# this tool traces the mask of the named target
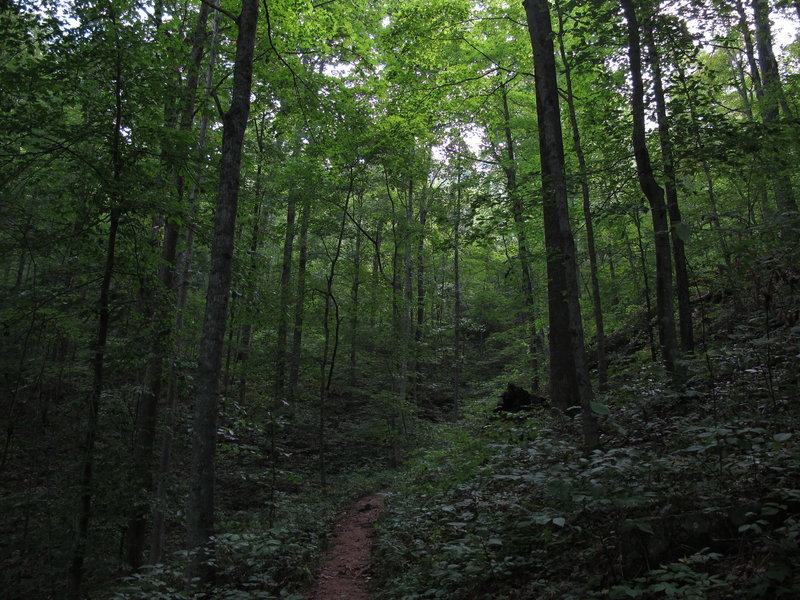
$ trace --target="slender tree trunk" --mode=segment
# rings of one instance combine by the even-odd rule
[[[677,181],[672,142],[662,81],[662,74],[660,58],[654,40],[652,23],[649,23],[645,30],[649,59],[653,77],[653,90],[655,99],[658,128],[664,173],[664,179],[675,272],[676,293],[678,302],[679,330],[682,350],[691,353],[694,349],[693,324],[689,281],[685,246],[682,236],[682,218],[678,200]]]
[[[225,349],[225,356],[224,367],[222,371],[222,376],[221,397],[228,397],[228,390],[233,376],[232,363],[236,344],[234,343],[236,335],[238,332],[238,313],[237,313],[239,293],[238,292],[231,294],[228,313],[228,322],[226,327],[227,341],[223,345]]]
[[[419,360],[419,354],[424,336],[426,291],[425,286],[425,264],[424,260],[425,232],[427,217],[427,204],[424,191],[419,197],[419,232],[417,238],[416,258],[417,274],[417,311],[415,329],[415,341],[414,364],[413,369],[415,373],[414,382],[414,401],[419,402],[420,385],[419,376],[416,374],[420,371]]]
[[[356,376],[358,340],[360,300],[361,272],[362,236],[360,229],[357,226],[355,234],[356,238],[353,259],[353,276],[351,288],[350,329],[351,336],[350,343],[350,351],[348,371],[351,384],[355,385],[357,381]],[[359,197],[359,209],[363,203],[363,198],[361,194]]]
[[[16,410],[21,398],[21,392],[27,383],[25,376],[25,366],[28,360],[28,351],[31,345],[31,337],[34,331],[35,326],[38,326],[37,319],[37,313],[35,312],[30,318],[24,337],[21,348],[18,352],[17,364],[15,372],[13,390],[10,395],[10,402],[8,408],[6,432],[2,453],[0,457],[0,474],[1,476],[6,467],[16,422]]]
[[[460,395],[461,379],[462,347],[461,334],[462,306],[461,301],[460,264],[460,238],[461,216],[461,173],[459,168],[456,185],[456,200],[453,235],[454,243],[453,266],[454,294],[453,319],[453,351],[454,355],[453,364],[453,420],[459,417],[461,399]]]
[[[93,351],[92,366],[92,385],[87,404],[88,409],[80,479],[80,497],[77,515],[77,529],[68,572],[67,600],[79,600],[81,596],[93,499],[95,450],[98,431],[98,418],[104,385],[106,349],[110,320],[110,290],[115,267],[117,238],[121,214],[121,193],[123,169],[123,96],[122,53],[121,40],[117,37],[115,41],[114,71],[113,78],[115,87],[114,126],[111,144],[112,188],[108,194],[111,204],[105,261],[99,293],[97,334]],[[109,18],[114,25],[117,17],[112,13]]]
[[[149,361],[145,373],[146,383],[138,401],[136,419],[136,430],[133,452],[133,464],[131,480],[135,487],[135,499],[128,522],[125,537],[125,556],[127,564],[131,569],[136,570],[141,567],[146,537],[147,515],[153,489],[153,452],[155,444],[158,406],[162,396],[163,366],[170,348],[169,295],[173,288],[174,265],[177,243],[175,236],[169,231],[166,236],[157,278],[161,286],[150,300],[155,300],[153,320],[155,338],[151,350],[152,356]]]
[[[275,393],[282,396],[285,391],[286,348],[288,328],[288,316],[290,297],[291,272],[293,251],[293,243],[295,232],[296,204],[294,195],[290,194],[288,202],[285,235],[283,251],[283,262],[280,280],[280,294],[279,317],[276,351],[275,384]]]
[[[252,215],[252,225],[249,254],[248,274],[245,279],[245,305],[237,356],[236,361],[239,366],[239,395],[240,403],[245,403],[247,399],[249,376],[249,361],[253,330],[253,320],[251,307],[256,300],[259,265],[258,250],[261,244],[264,215],[264,198],[265,194],[263,182],[264,176],[263,158],[265,154],[265,137],[269,114],[267,110],[260,115],[255,125],[254,130],[260,159],[256,170],[254,195],[255,199]]]
[[[401,281],[398,272],[399,241],[397,231],[397,222],[394,204],[392,200],[392,276],[391,280],[392,296],[392,331],[399,337],[401,334],[400,301],[399,302]]]
[[[763,94],[761,75],[758,68],[752,36],[746,12],[742,0],[735,0],[736,9],[738,17],[739,30],[742,34],[745,47],[745,55],[747,59],[751,80],[756,93],[756,98],[761,98]]]
[[[785,98],[779,72],[778,64],[773,51],[771,27],[769,17],[769,5],[768,0],[752,0],[756,33],[756,43],[762,80],[761,114],[765,125],[772,123],[778,119],[780,106],[788,119],[792,116]],[[774,179],[773,186],[776,205],[779,212],[797,212],[797,205],[791,181],[785,173],[778,173]]]
[[[111,212],[103,277],[101,284],[99,302],[99,319],[92,364],[92,387],[88,401],[88,410],[80,482],[80,500],[78,514],[78,527],[69,570],[67,597],[70,600],[80,600],[83,579],[92,506],[93,495],[95,448],[98,429],[98,418],[100,403],[105,382],[104,377],[106,347],[110,318],[110,304],[109,300],[110,286],[114,270],[116,244],[120,215],[119,208],[115,207]]]
[[[530,270],[531,262],[521,198],[517,185],[516,152],[510,122],[510,112],[508,104],[507,88],[504,82],[500,88],[503,109],[507,164],[503,164],[503,170],[506,176],[507,190],[510,201],[515,227],[522,278],[522,289],[529,332],[530,361],[531,373],[531,386],[535,394],[540,391],[540,359],[544,353],[536,325],[536,316],[533,280]]]
[[[605,345],[605,334],[598,274],[598,264],[591,207],[590,189],[588,179],[588,171],[578,124],[574,96],[571,73],[571,66],[565,50],[563,38],[564,28],[560,2],[556,1],[556,7],[558,14],[559,31],[558,36],[560,53],[567,89],[566,97],[570,123],[572,131],[573,147],[578,161],[580,182],[583,205],[583,211],[587,242],[587,251],[590,265],[591,295],[593,302],[593,311],[596,333],[596,349],[598,365],[598,385],[601,391],[607,389],[607,359]]]
[[[215,453],[219,380],[229,298],[242,149],[249,113],[252,82],[252,68],[258,9],[258,0],[242,0],[242,10],[237,20],[239,30],[236,43],[231,106],[224,115],[220,172],[211,254],[211,263],[205,313],[196,378],[196,400],[194,417],[189,499],[187,513],[187,547],[192,554],[189,572],[190,580],[198,578],[201,584],[208,582],[213,574],[213,568],[208,559],[213,555],[211,540],[214,530],[214,461]]]
[[[761,103],[764,93],[761,74],[759,71],[752,34],[744,5],[742,0],[735,0],[736,9],[738,16],[739,29],[742,34],[745,46],[745,55],[747,60],[750,76],[757,100]],[[762,183],[759,186],[758,193],[763,207],[766,207],[768,202],[768,193],[767,186]]]
[[[150,317],[154,337],[150,353],[151,357],[146,370],[146,385],[137,405],[136,434],[133,453],[133,467],[131,479],[141,500],[134,503],[129,519],[125,538],[126,562],[134,571],[141,566],[145,545],[147,515],[153,490],[153,455],[156,437],[156,427],[163,386],[163,368],[171,349],[170,339],[172,328],[171,311],[179,231],[175,215],[166,215],[160,265],[157,271],[158,286],[156,290],[148,290]],[[195,100],[203,54],[207,35],[208,5],[201,3],[194,32],[186,83],[184,88],[178,129],[187,135],[191,130],[194,114]],[[177,169],[173,174],[178,206],[182,208],[184,197],[184,178]]]
[[[306,198],[301,205],[299,253],[297,275],[297,283],[294,314],[293,334],[288,386],[287,387],[286,398],[291,410],[294,414],[301,359],[302,342],[306,289],[306,271],[308,256],[308,234],[310,214],[309,202]]]
[[[734,76],[733,80],[733,84],[739,94],[744,112],[748,121],[754,121],[753,106],[750,89],[747,83],[746,75],[743,62],[741,56],[737,53],[733,51],[728,51],[729,65]]]
[[[632,102],[633,126],[632,143],[640,186],[650,206],[655,238],[656,272],[656,306],[658,318],[659,341],[666,370],[677,378],[676,363],[678,356],[673,309],[672,265],[666,203],[664,199],[664,192],[655,179],[646,143],[645,110],[639,23],[632,0],[621,0],[628,26],[629,52],[630,69],[632,82]]]
[[[725,264],[728,269],[731,265],[731,256],[726,237],[721,225],[713,175],[710,164],[702,149],[702,143],[698,126],[699,121],[695,112],[685,74],[682,70],[678,70],[678,78],[683,92],[689,99],[688,108],[692,126],[691,130],[694,144],[699,156],[701,156],[701,163],[705,180],[709,203],[711,210],[711,219],[714,230],[717,235]],[[749,117],[752,121],[752,112]]]
[[[758,63],[761,75],[763,105],[762,109],[765,123],[776,120],[780,108],[786,118],[792,118],[792,113],[786,101],[780,76],[778,63],[774,53],[772,29],[770,21],[770,5],[768,0],[752,0],[756,38],[756,46],[758,57]]]
[[[653,326],[654,317],[652,306],[649,271],[645,246],[643,240],[641,219],[638,207],[634,207],[633,218],[637,233],[637,244],[639,259],[639,264],[642,275],[643,290],[644,294],[646,313],[646,320],[651,358],[652,362],[656,362],[657,358],[657,352]],[[631,266],[633,270],[633,259],[631,259]]]
[[[260,227],[262,206],[262,194],[261,189],[262,165],[258,164],[256,179],[255,201],[253,209],[253,226],[249,251],[250,259],[248,281],[248,285],[252,286],[257,277],[258,267],[258,249],[261,237]],[[239,381],[239,401],[244,404],[247,398],[248,370],[248,363],[252,338],[252,318],[248,315],[244,315],[243,323],[239,342],[237,360],[241,370]],[[252,289],[248,293],[247,300],[252,301],[255,295]]]
[[[400,373],[399,398],[401,406],[405,405],[408,388],[409,376],[409,362],[412,352],[412,303],[413,299],[412,276],[412,259],[414,232],[413,227],[413,201],[414,191],[413,180],[409,179],[406,209],[404,249],[403,309],[402,324],[402,341]]]
[[[164,553],[168,473],[170,469],[174,436],[175,419],[178,402],[178,389],[177,374],[171,369],[169,377],[164,430],[161,446],[155,493],[149,559],[150,564],[162,562]],[[185,248],[178,268],[181,274],[177,292],[177,300],[174,327],[175,339],[175,348],[178,352],[185,343],[181,338],[184,328],[184,313],[188,298],[193,250],[194,231],[189,227],[186,236]],[[201,164],[204,160],[209,119],[208,102],[212,87],[216,58],[216,44],[220,23],[220,13],[215,10],[209,52],[209,57],[205,75],[205,99],[199,128],[196,160]],[[188,204],[193,215],[197,213],[198,197],[202,178],[199,164],[196,169]]]
[[[326,278],[325,301],[323,319],[323,352],[320,362],[320,386],[318,432],[318,466],[320,478],[320,485],[324,490],[327,485],[326,446],[325,434],[327,405],[335,364],[338,346],[340,317],[338,305],[333,290],[336,268],[341,252],[347,217],[348,207],[353,188],[354,177],[351,172],[350,184],[342,211],[336,249],[331,261],[330,268]],[[328,358],[331,344],[330,325],[330,315],[331,305],[334,309],[335,323],[333,345],[329,365]]]
[[[391,299],[391,321],[393,334],[398,338],[402,337],[400,310],[401,303],[400,292],[401,281],[398,272],[399,247],[397,219],[394,201],[390,193],[387,180],[387,195],[390,201],[392,209],[392,269],[391,288],[392,292]],[[393,469],[399,468],[399,453],[397,441],[398,435],[398,414],[395,406],[390,406],[388,419],[389,435],[391,439],[391,453],[390,464]],[[399,386],[401,379],[393,370],[393,386],[392,391],[397,393],[399,398]]]
[[[381,219],[376,226],[374,236],[374,251],[372,265],[371,305],[374,307],[378,305],[378,299],[380,292],[381,285],[380,284],[382,271],[381,264],[381,250],[382,246],[384,222]],[[382,321],[380,317],[382,312],[378,310],[377,315],[373,311],[370,323],[371,327],[376,328]]]
[[[586,357],[580,308],[576,252],[569,219],[562,133],[552,28],[548,0],[525,0],[524,5],[533,52],[540,153],[545,234],[548,256],[548,294],[551,308],[550,321],[551,356],[551,398],[569,406],[577,402],[581,409],[584,448],[591,450],[599,447],[599,432],[592,406],[594,399]],[[566,380],[555,378],[564,376],[560,365],[554,365],[557,355],[569,357],[570,372]],[[565,393],[561,391],[567,381],[571,382]]]

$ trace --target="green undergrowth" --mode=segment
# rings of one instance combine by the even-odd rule
[[[185,552],[175,552],[166,563],[150,566],[114,585],[113,591],[104,597],[115,600],[301,600],[313,578],[319,558],[335,519],[342,506],[356,498],[387,486],[394,474],[383,472],[356,471],[351,474],[331,477],[330,485],[324,490],[308,486],[293,494],[280,493],[274,501],[275,508],[253,509],[223,514],[214,540],[216,548],[214,563],[216,570],[215,580],[210,588],[187,589],[185,577],[188,558]]]
[[[428,598],[474,599],[707,598],[800,598],[800,442],[798,438],[797,357],[800,352],[800,332],[796,327],[762,336],[758,324],[734,329],[711,350],[686,363],[687,382],[679,393],[672,392],[659,368],[635,366],[618,375],[610,392],[600,397],[602,449],[585,455],[577,437],[578,423],[543,412],[515,421],[493,419],[488,401],[471,402],[461,423],[440,426],[437,445],[415,456],[390,496],[374,550],[381,575],[376,597],[385,600]]]

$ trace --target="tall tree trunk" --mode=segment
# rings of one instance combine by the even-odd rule
[[[652,362],[657,361],[657,352],[653,326],[654,317],[652,307],[649,270],[645,246],[643,241],[641,217],[638,207],[634,207],[633,218],[637,233],[637,245],[639,260],[639,264],[642,275],[643,292],[645,301],[646,317],[646,322],[650,352]],[[634,262],[631,257],[631,269],[634,270]]]
[[[525,0],[524,4],[534,58],[534,66],[542,182],[543,208],[548,259],[548,295],[551,308],[550,321],[551,356],[551,398],[569,406],[577,402],[581,409],[584,446],[588,451],[599,447],[599,433],[592,405],[594,399],[586,357],[580,308],[576,252],[569,219],[562,133],[552,28],[548,0]],[[566,379],[555,378],[565,376],[560,365],[554,365],[557,356],[568,356],[571,370]],[[562,387],[567,382],[571,382],[563,392]]]
[[[460,392],[461,382],[462,345],[461,336],[462,305],[461,300],[460,262],[460,249],[461,205],[461,172],[459,167],[456,185],[456,201],[453,231],[454,246],[453,263],[454,296],[453,315],[453,403],[452,412],[454,420],[459,417],[461,398]]]
[[[387,195],[390,201],[392,209],[392,221],[391,225],[392,231],[392,276],[391,280],[392,296],[392,308],[391,312],[392,318],[392,330],[399,338],[401,335],[400,300],[402,282],[398,273],[398,263],[400,247],[400,241],[398,238],[398,231],[396,210],[394,200],[389,192],[387,180]]]
[[[683,93],[689,98],[688,109],[692,126],[691,130],[695,148],[701,159],[701,163],[705,180],[709,203],[711,210],[711,221],[718,238],[726,267],[731,267],[731,256],[726,237],[721,225],[715,187],[715,183],[709,160],[706,157],[706,153],[701,150],[703,145],[698,126],[699,120],[695,112],[684,70],[678,70],[678,77]],[[752,112],[748,118],[752,119]]]
[[[258,0],[242,0],[242,10],[237,19],[238,29],[231,104],[223,119],[223,130],[219,180],[211,254],[211,263],[205,313],[196,378],[196,402],[194,416],[189,498],[187,513],[187,546],[191,554],[190,579],[198,578],[201,583],[209,582],[214,570],[208,559],[214,554],[210,543],[214,530],[214,470],[219,380],[230,289],[237,204],[238,198],[242,149],[249,113],[252,82],[252,68],[258,10]]]
[[[759,103],[763,97],[763,89],[761,73],[759,71],[752,34],[749,23],[747,14],[742,0],[735,0],[739,29],[742,34],[745,46],[745,54],[747,61],[752,85]],[[763,208],[767,207],[768,199],[768,193],[767,186],[762,183],[758,187],[758,194]],[[750,115],[753,116],[751,103]]]
[[[88,410],[80,482],[80,499],[77,522],[78,526],[69,569],[67,597],[70,600],[80,600],[81,594],[93,498],[93,474],[100,402],[105,382],[104,377],[106,345],[110,319],[110,286],[114,270],[116,244],[120,215],[120,209],[115,205],[110,215],[105,264],[100,290],[98,327],[92,362],[92,387],[88,400]]]
[[[745,46],[745,54],[753,87],[756,93],[756,98],[761,98],[763,94],[761,75],[758,67],[752,35],[744,5],[742,0],[735,0],[739,28],[742,35]]]
[[[290,193],[287,208],[286,228],[283,251],[283,261],[280,280],[280,294],[279,315],[276,351],[275,380],[275,393],[280,396],[285,393],[286,348],[288,329],[288,315],[290,299],[290,290],[293,249],[293,242],[295,233],[296,201],[294,195]]]
[[[310,214],[309,200],[304,199],[301,206],[299,252],[297,274],[297,283],[294,313],[292,348],[290,356],[289,379],[286,392],[286,400],[290,407],[290,411],[294,414],[301,359],[302,342],[306,289],[306,271],[308,256],[308,234]]]
[[[162,562],[164,553],[168,475],[171,465],[175,423],[178,400],[178,387],[177,374],[174,370],[170,370],[165,414],[164,431],[161,443],[159,463],[156,481],[149,555],[150,565]],[[205,77],[205,97],[199,129],[196,156],[197,164],[188,203],[190,211],[193,215],[197,213],[199,192],[202,178],[200,165],[204,162],[209,120],[209,110],[208,103],[211,92],[216,59],[216,46],[220,23],[220,13],[215,10]],[[194,230],[189,228],[186,234],[185,248],[177,269],[180,273],[180,281],[177,291],[177,299],[174,326],[176,353],[183,346],[184,314],[188,298],[193,252]]]
[[[672,142],[662,81],[662,74],[660,58],[654,39],[652,22],[648,22],[645,32],[649,59],[653,77],[653,90],[655,99],[659,138],[664,172],[664,180],[674,263],[676,292],[678,302],[679,330],[682,351],[691,353],[694,349],[693,324],[690,296],[690,286],[684,242],[682,236],[682,218],[678,200],[677,182]]]
[[[768,0],[752,0],[756,34],[756,43],[762,80],[761,110],[763,122],[767,125],[777,120],[779,113],[779,106],[783,109],[785,116],[791,119],[791,113],[786,102],[780,77],[778,65],[773,49]],[[776,206],[779,212],[797,212],[797,206],[791,181],[785,173],[778,173],[775,177],[773,185]]]
[[[371,306],[377,306],[381,287],[380,282],[381,282],[382,270],[381,251],[383,239],[383,230],[385,223],[381,220],[376,224],[374,236],[374,250],[372,266]],[[382,311],[377,311],[377,319],[374,311],[371,316],[370,325],[374,328],[380,325],[382,321],[381,317]]]
[[[326,288],[324,292],[325,298],[323,320],[323,352],[320,362],[320,381],[318,427],[318,466],[320,478],[320,485],[324,490],[327,485],[326,444],[325,434],[327,405],[336,359],[338,347],[340,322],[339,309],[333,290],[336,268],[341,252],[350,198],[353,190],[354,176],[351,171],[350,184],[342,211],[336,249],[331,261],[329,272],[326,276]],[[331,305],[333,306],[335,322],[332,351],[331,349],[330,318]],[[330,351],[330,363],[327,362]]]
[[[353,276],[351,286],[350,331],[350,351],[348,371],[351,384],[356,385],[357,381],[356,376],[358,341],[360,298],[361,275],[362,235],[360,229],[360,225],[357,225],[355,233],[356,238],[353,259]],[[359,214],[355,214],[355,209],[353,217],[358,217],[363,204],[363,194],[359,194]]]
[[[666,203],[664,199],[664,192],[655,179],[646,142],[645,110],[639,23],[632,0],[621,0],[627,22],[629,46],[629,56],[632,85],[632,103],[633,125],[632,142],[637,168],[637,173],[641,189],[649,203],[653,224],[655,239],[656,273],[656,307],[658,318],[659,341],[666,370],[677,377],[676,364],[678,354],[673,309],[672,265]]]
[[[419,353],[424,336],[426,291],[425,284],[425,263],[424,259],[425,231],[427,216],[427,204],[424,189],[419,198],[419,230],[417,238],[416,259],[417,294],[416,305],[417,310],[415,328],[415,345],[413,369],[415,373],[414,380],[414,401],[419,402],[420,383],[418,374],[420,370],[419,361]]]
[[[404,245],[404,260],[402,332],[402,340],[399,391],[399,399],[401,407],[405,406],[409,379],[409,365],[412,349],[412,321],[412,302],[413,298],[412,277],[412,259],[414,234],[413,213],[413,205],[414,189],[413,180],[409,178],[406,207]]]
[[[123,156],[123,94],[124,86],[122,69],[123,53],[121,41],[117,35],[115,42],[114,71],[114,126],[110,149],[112,173],[112,184],[108,194],[111,206],[104,268],[99,291],[97,336],[95,340],[92,361],[92,385],[87,404],[87,418],[80,479],[80,496],[77,514],[77,528],[68,575],[67,600],[79,600],[81,596],[93,499],[95,450],[98,431],[98,418],[104,385],[106,349],[110,319],[110,290],[115,267],[117,238],[121,214],[121,192],[124,161]],[[116,26],[116,14],[109,14],[109,20]]]
[[[770,21],[770,6],[768,0],[752,0],[756,39],[756,46],[761,77],[762,91],[762,109],[764,122],[773,122],[778,116],[780,108],[784,113],[784,117],[792,118],[792,113],[786,101],[780,76],[778,63],[774,53],[772,29]]]
[[[752,95],[750,87],[747,84],[747,77],[744,68],[744,64],[740,55],[732,50],[727,51],[729,65],[733,74],[733,84],[739,94],[742,103],[742,107],[747,120],[751,122],[754,120]]]
[[[136,494],[141,500],[134,503],[128,522],[125,539],[126,562],[134,571],[141,566],[144,551],[147,515],[153,490],[153,454],[156,436],[156,427],[163,386],[163,369],[172,348],[170,341],[172,328],[171,311],[179,231],[175,215],[166,215],[164,237],[160,265],[157,271],[158,289],[148,290],[150,317],[154,337],[148,362],[145,389],[140,396],[137,408],[136,431],[133,453],[132,481],[136,489]],[[186,83],[182,93],[181,111],[178,127],[180,132],[187,134],[191,131],[194,115],[195,101],[206,40],[209,9],[208,4],[201,4],[193,34]],[[177,199],[177,205],[182,211],[184,203],[184,177],[178,170],[173,170],[173,178]]]
[[[560,53],[567,91],[566,97],[570,123],[572,131],[573,147],[578,161],[580,182],[583,205],[583,212],[587,242],[587,250],[590,266],[590,275],[594,317],[596,333],[596,349],[598,365],[598,385],[601,391],[607,388],[607,359],[605,345],[605,334],[598,274],[598,263],[591,206],[590,190],[588,179],[588,171],[578,124],[574,96],[571,73],[571,66],[565,50],[563,37],[564,31],[561,4],[557,0],[556,5],[559,28],[558,36]]]
[[[535,394],[540,391],[540,360],[543,355],[541,340],[537,330],[533,279],[530,270],[531,262],[521,198],[517,185],[517,177],[515,145],[510,124],[510,113],[508,102],[507,87],[504,82],[500,87],[504,120],[504,129],[506,141],[506,163],[502,165],[506,177],[507,191],[511,205],[517,239],[518,252],[522,277],[522,289],[528,327],[531,376],[531,386]]]
[[[260,163],[257,168],[255,190],[255,201],[253,209],[253,221],[249,254],[250,258],[249,269],[249,274],[247,278],[248,286],[252,286],[257,277],[258,269],[258,250],[261,238],[262,189],[261,191],[262,167]],[[239,401],[244,404],[247,398],[248,372],[248,363],[252,338],[252,318],[248,315],[244,315],[243,323],[239,342],[237,360],[241,370],[239,381]],[[248,292],[246,300],[251,303],[255,296],[255,291],[251,288]]]

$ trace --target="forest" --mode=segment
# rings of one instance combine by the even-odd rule
[[[771,599],[800,597],[800,98],[800,2],[791,0],[0,0],[0,594],[9,600],[328,600],[312,590],[335,524],[356,499],[379,493],[385,505],[375,522],[365,580],[374,599]]]

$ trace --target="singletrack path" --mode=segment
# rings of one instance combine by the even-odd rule
[[[371,561],[373,522],[382,513],[385,493],[376,493],[364,497],[352,504],[346,509],[334,528],[329,547],[323,556],[321,566],[317,574],[316,581],[309,595],[309,600],[370,600],[369,585]]]

